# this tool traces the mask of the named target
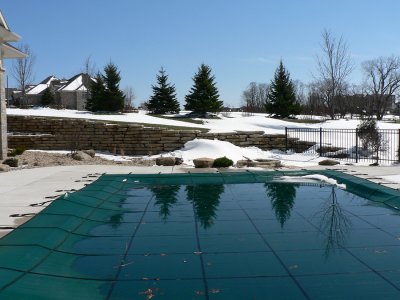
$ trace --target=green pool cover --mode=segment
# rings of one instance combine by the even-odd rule
[[[397,191],[348,175],[333,171],[317,171],[347,185],[346,191],[317,182],[288,183],[278,179],[283,175],[301,176],[313,173],[308,171],[276,172],[233,172],[206,174],[102,175],[99,179],[79,191],[63,195],[36,216],[0,240],[0,299],[259,299],[400,299],[400,216],[395,208],[400,207],[400,195]]]

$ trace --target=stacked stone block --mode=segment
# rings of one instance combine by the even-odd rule
[[[154,155],[179,149],[183,147],[186,142],[196,139],[216,139],[229,142],[242,147],[255,146],[265,150],[277,149],[284,150],[286,146],[285,135],[272,135],[266,134],[262,131],[246,131],[223,133],[206,133],[199,130],[177,130],[155,127],[147,127],[141,124],[117,123],[79,119],[62,119],[26,116],[7,116],[9,133],[8,137],[9,147],[14,148],[18,146],[23,146],[29,149],[54,150],[69,150],[92,149],[99,151],[106,151],[117,154],[136,155]],[[289,139],[289,148],[295,140]]]

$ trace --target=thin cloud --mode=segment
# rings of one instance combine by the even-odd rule
[[[246,63],[259,64],[272,64],[276,63],[276,60],[271,58],[263,57],[255,57],[251,58],[243,58],[239,60]]]
[[[287,56],[283,57],[273,56],[268,57],[258,56],[260,57],[246,58],[240,59],[242,62],[256,64],[278,64],[281,59],[284,61],[292,61],[309,62],[314,60],[314,58],[309,56]]]

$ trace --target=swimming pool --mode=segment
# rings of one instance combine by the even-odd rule
[[[283,174],[301,176],[311,172],[299,171],[295,172],[253,172],[204,174],[104,175],[80,191],[62,196],[35,217],[0,240],[0,299],[350,299],[397,299],[400,295],[400,214],[395,208],[400,198],[398,192],[334,171],[319,172],[347,184],[346,190],[314,181],[288,182],[280,178]]]

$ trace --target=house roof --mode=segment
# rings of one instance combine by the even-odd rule
[[[74,76],[68,80],[60,80],[56,77],[52,75],[47,77],[42,81],[38,84],[34,86],[29,90],[27,92],[28,95],[33,95],[42,93],[45,89],[51,85],[60,92],[67,91],[65,92],[76,91],[87,91],[89,83],[93,79],[88,75],[84,73],[81,73]]]
[[[67,83],[65,85],[58,89],[58,91],[75,91],[77,90],[81,91],[85,91],[90,87],[88,86],[90,81],[93,80],[89,75],[84,73],[81,73],[76,75],[69,79]]]
[[[34,95],[42,93],[43,91],[51,85],[51,83],[58,80],[59,79],[52,75],[46,78],[38,84],[33,86],[32,88],[27,91],[27,94],[30,95]]]
[[[0,26],[6,29],[7,30],[9,30],[9,28],[3,15],[0,9]]]
[[[41,82],[39,83],[41,84],[45,84],[49,85],[52,81],[57,80],[59,79],[52,75],[50,76],[49,76],[46,78]]]
[[[3,43],[1,44],[2,58],[23,58],[27,57],[27,55],[18,49],[11,45],[7,43]]]
[[[44,84],[39,84],[35,86],[26,93],[29,95],[34,95],[39,94],[45,90],[50,85]]]
[[[21,37],[17,34],[11,31],[1,11],[0,12],[0,36],[3,41],[8,42],[16,41],[20,40]]]

